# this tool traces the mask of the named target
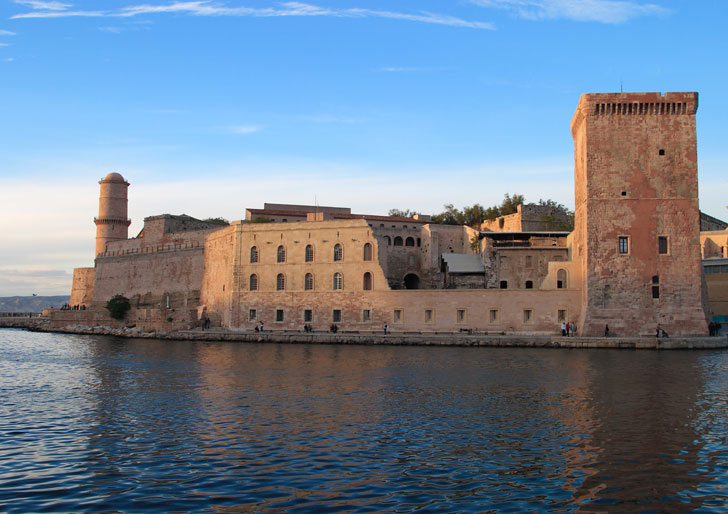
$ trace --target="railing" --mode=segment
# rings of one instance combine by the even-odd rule
[[[135,255],[183,250],[188,249],[200,248],[203,245],[198,241],[189,241],[184,243],[172,243],[161,245],[150,246],[125,249],[113,251],[108,251],[98,255],[104,257],[131,255]]]

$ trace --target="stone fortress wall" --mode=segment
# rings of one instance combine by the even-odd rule
[[[658,323],[672,335],[702,335],[708,331],[702,303],[699,222],[695,149],[696,93],[583,95],[572,121],[575,149],[575,230],[571,233],[557,231],[563,222],[546,205],[520,205],[517,213],[484,223],[480,232],[469,227],[433,224],[425,217],[409,218],[354,214],[348,208],[275,204],[246,210],[245,219],[228,225],[168,214],[148,217],[139,236],[129,239],[97,222],[97,255],[94,268],[79,268],[74,274],[73,298],[99,312],[110,297],[119,293],[132,299],[128,323],[158,329],[195,325],[202,318],[232,330],[251,330],[262,322],[271,330],[301,330],[305,324],[324,331],[332,324],[345,331],[380,332],[384,324],[399,332],[480,331],[496,333],[549,334],[559,330],[562,321],[575,321],[581,335],[602,335],[606,324],[615,335],[653,334]],[[102,180],[99,219],[126,220],[126,180],[114,172]]]

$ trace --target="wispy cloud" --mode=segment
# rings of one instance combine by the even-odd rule
[[[5,58],[1,60],[4,62],[12,62],[16,59],[12,58]]]
[[[668,14],[669,10],[656,4],[622,0],[470,0],[474,4],[484,7],[507,9],[526,19],[540,20],[545,19],[568,19],[576,21],[588,21],[606,23],[622,23],[637,17]]]
[[[17,34],[14,32],[9,31],[5,30],[0,30],[0,35],[9,36],[13,36]]]
[[[11,45],[7,43],[0,43],[0,47],[6,47]]]
[[[330,8],[294,1],[281,3],[279,7],[273,8],[245,7],[230,7],[221,3],[213,3],[208,0],[178,1],[165,4],[142,4],[114,10],[96,10],[90,11],[70,10],[71,5],[58,2],[37,2],[29,0],[17,0],[15,2],[35,8],[31,12],[16,14],[11,19],[26,18],[49,18],[86,16],[87,17],[131,17],[147,14],[161,14],[168,13],[198,16],[238,16],[261,17],[327,17],[350,18],[382,18],[478,29],[494,29],[493,23],[467,20],[444,14],[432,13],[427,11],[405,12],[359,8]],[[52,4],[54,8],[34,7],[35,5]]]
[[[235,126],[229,127],[229,131],[235,134],[245,135],[255,133],[261,131],[262,127],[255,125],[239,125]]]
[[[34,9],[57,11],[64,10],[70,7],[72,5],[57,1],[28,0],[13,0],[17,4],[24,5],[30,7]]]

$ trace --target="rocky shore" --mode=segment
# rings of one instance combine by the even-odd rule
[[[209,330],[194,329],[170,332],[162,331],[144,331],[135,327],[117,328],[102,326],[93,327],[77,325],[51,329],[49,319],[40,317],[12,318],[0,318],[0,328],[16,328],[34,331],[68,333],[87,335],[105,335],[128,338],[207,341],[231,341],[256,343],[321,344],[396,345],[501,347],[584,348],[645,349],[715,349],[728,348],[728,336],[716,337],[683,337],[667,338],[645,337],[565,337],[553,335],[463,333],[392,333],[385,335],[381,333],[349,333],[268,331],[261,333],[214,328]]]

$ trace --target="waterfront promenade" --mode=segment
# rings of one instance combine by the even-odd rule
[[[674,337],[658,338],[653,336],[629,337],[614,335],[607,337],[564,337],[558,334],[495,333],[469,332],[391,332],[385,335],[382,331],[369,333],[349,332],[316,332],[267,330],[261,333],[248,330],[230,330],[217,327],[206,330],[199,329],[174,331],[143,331],[136,328],[116,328],[101,326],[92,327],[77,325],[49,331],[47,318],[37,317],[0,317],[0,328],[18,328],[36,331],[96,335],[108,335],[127,338],[211,341],[232,341],[252,343],[323,344],[426,346],[509,347],[538,348],[588,348],[682,350],[689,349],[717,349],[728,348],[728,336],[706,337]]]

